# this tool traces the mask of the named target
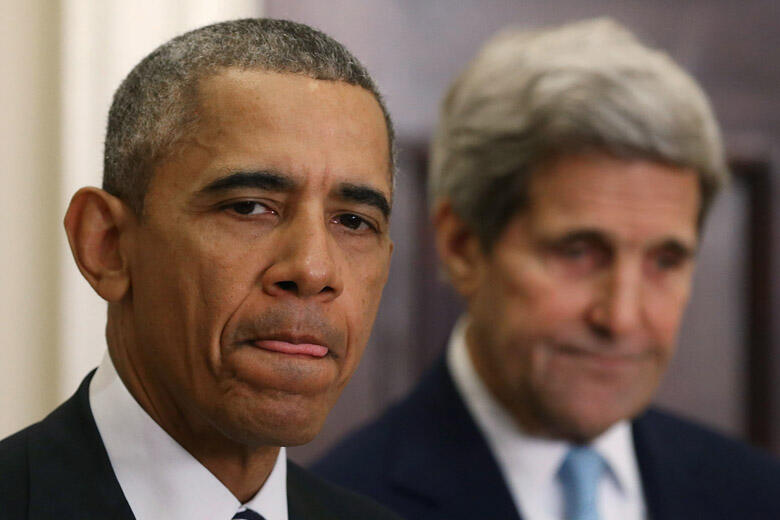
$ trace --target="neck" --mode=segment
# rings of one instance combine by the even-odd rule
[[[137,358],[138,350],[132,347],[135,343],[130,322],[131,317],[126,316],[117,304],[110,304],[106,332],[109,353],[116,372],[131,395],[154,421],[230,490],[233,495],[242,503],[249,501],[263,486],[274,467],[280,450],[279,446],[251,445],[230,438],[216,428],[201,414],[178,405],[173,395],[160,385],[153,384],[153,376]]]

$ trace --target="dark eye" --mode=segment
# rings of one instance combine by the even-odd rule
[[[348,214],[342,214],[335,217],[334,221],[339,224],[353,230],[361,230],[374,229],[365,219],[357,215],[353,214],[346,213]]]
[[[609,248],[597,241],[579,239],[575,240],[568,240],[556,245],[553,250],[558,264],[572,274],[586,274],[594,271],[602,267],[608,263],[610,259],[610,253]]]
[[[680,251],[674,250],[660,250],[656,256],[655,260],[656,268],[659,270],[670,270],[679,267],[684,262],[686,255]]]
[[[255,201],[241,201],[229,205],[228,208],[241,215],[257,215],[267,213],[271,211],[267,206]]]
[[[581,258],[588,253],[588,245],[581,243],[576,243],[572,244],[566,244],[559,248],[559,254],[563,257],[574,260]]]

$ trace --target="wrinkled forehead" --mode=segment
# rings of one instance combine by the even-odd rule
[[[202,77],[195,84],[193,104],[200,130],[222,131],[227,126],[238,124],[261,126],[273,129],[288,120],[304,121],[315,116],[331,120],[331,127],[323,130],[331,132],[345,132],[350,135],[344,141],[344,150],[350,147],[349,139],[365,137],[366,126],[371,126],[381,138],[374,143],[378,151],[384,155],[384,161],[391,187],[394,179],[394,167],[391,131],[381,106],[375,95],[365,88],[342,81],[316,79],[303,74],[273,72],[262,69],[241,69],[232,67],[223,68]]]
[[[372,94],[364,89],[341,82],[315,80],[305,76],[230,69],[218,75],[203,79],[201,83],[196,109],[197,121],[192,131],[179,142],[177,152],[163,162],[152,180],[152,185],[173,184],[168,192],[198,190],[222,177],[243,180],[269,178],[268,172],[289,182],[285,192],[299,192],[317,186],[320,193],[332,192],[343,193],[345,185],[368,186],[390,200],[392,193],[392,185],[387,169],[389,150],[382,112]],[[252,188],[252,182],[242,184]]]
[[[576,227],[602,231],[606,235],[623,240],[634,241],[653,240],[661,236],[672,236],[689,243],[696,243],[698,232],[698,217],[701,198],[699,177],[693,170],[639,159],[619,159],[604,155],[589,154],[562,158],[550,163],[533,174],[529,188],[529,213],[535,222],[554,232]]]

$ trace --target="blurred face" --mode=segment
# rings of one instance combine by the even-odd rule
[[[691,171],[639,160],[623,160],[596,154],[562,158],[537,171],[530,184],[530,206],[511,220],[490,253],[480,253],[474,266],[475,288],[467,293],[472,321],[466,336],[471,356],[481,377],[493,393],[530,433],[579,441],[593,438],[621,419],[633,417],[648,404],[673,353],[678,328],[689,295],[697,243],[697,215],[700,202],[697,176]]]
[[[213,431],[248,445],[288,445],[306,442],[314,436],[358,363],[369,335],[388,272],[392,246],[387,232],[391,189],[387,135],[380,107],[369,92],[342,82],[320,81],[296,75],[230,69],[199,83],[198,129],[155,172],[146,195],[144,216],[133,233],[130,247],[132,346],[127,353],[156,414],[168,430]]]

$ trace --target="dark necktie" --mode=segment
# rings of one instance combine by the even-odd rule
[[[239,519],[248,520],[266,520],[263,516],[253,510],[249,509],[244,510],[239,512],[234,515],[233,520]]]

